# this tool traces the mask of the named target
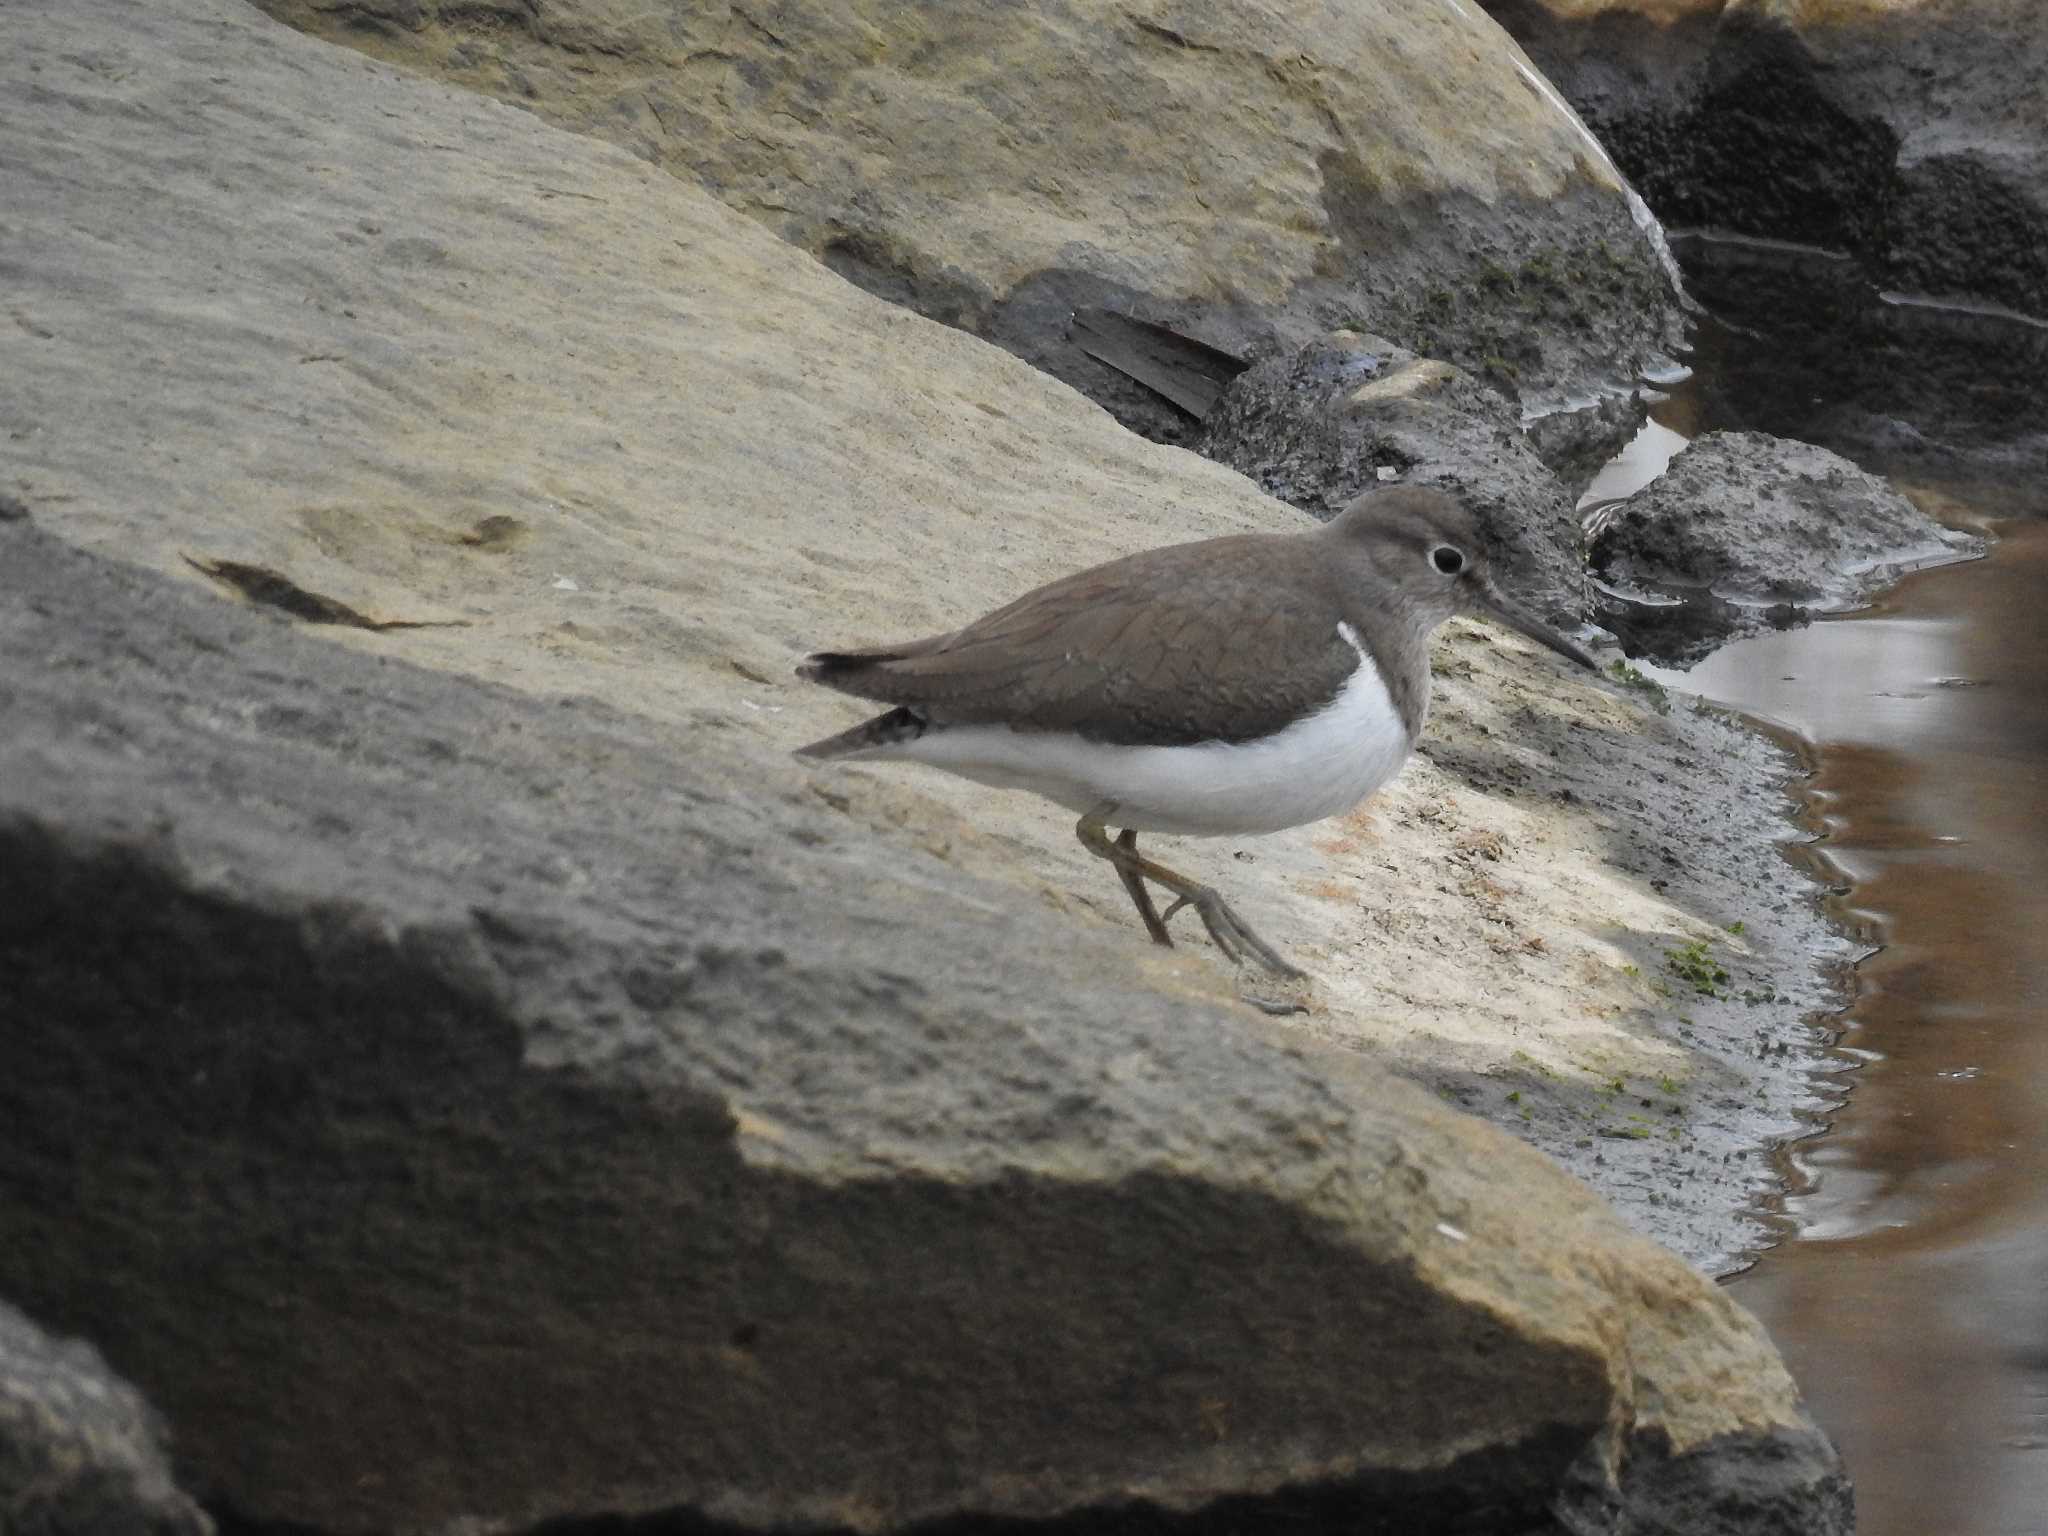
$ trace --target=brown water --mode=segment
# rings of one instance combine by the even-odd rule
[[[2048,1531],[2048,521],[2006,523],[1988,560],[1913,574],[1868,613],[1730,645],[1684,676],[1682,686],[1791,727],[1820,747],[1813,803],[1828,828],[1822,851],[1852,885],[1841,910],[1882,948],[1862,964],[1841,1043],[1853,1091],[1828,1131],[1796,1149],[1795,1192],[1784,1202],[1795,1231],[1730,1288],[1769,1328],[1855,1477],[1864,1536],[2041,1536]],[[1997,490],[1968,499],[1980,512],[2038,511]]]

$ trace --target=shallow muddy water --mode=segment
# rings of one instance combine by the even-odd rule
[[[1850,1095],[1826,1132],[1792,1150],[1787,1238],[1730,1287],[1768,1326],[1855,1477],[1864,1536],[2039,1536],[2048,1531],[2048,520],[1998,524],[1999,542],[1986,560],[1914,574],[1867,612],[1735,643],[1697,665],[1678,685],[1794,729],[1819,748],[1810,806],[1827,830],[1819,850],[1849,888],[1837,908],[1879,948],[1861,964],[1839,1046]],[[1949,519],[2042,514],[2041,489],[1998,487],[1922,503]]]

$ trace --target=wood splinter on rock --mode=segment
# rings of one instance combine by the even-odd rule
[[[468,620],[385,620],[372,617],[344,603],[306,589],[277,571],[251,563],[223,560],[206,560],[184,553],[183,558],[196,569],[254,603],[278,609],[307,623],[339,625],[377,632],[436,627],[466,627]]]

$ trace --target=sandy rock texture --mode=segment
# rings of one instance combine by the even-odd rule
[[[0,1287],[67,1329],[88,1330],[172,1419],[196,1486],[246,1519],[333,1531],[451,1532],[679,1509],[750,1527],[887,1531],[950,1515],[1049,1517],[1137,1503],[1189,1518],[1230,1499],[1235,1521],[1337,1531],[1367,1520],[1481,1531],[1684,1530],[1705,1488],[1732,1532],[1846,1532],[1847,1483],[1755,1320],[1543,1157],[1358,1058],[1259,1020],[1193,975],[914,849],[884,861],[758,739],[582,700],[553,700],[336,646],[266,614],[100,559],[16,519],[0,525],[0,704],[0,1126],[9,1126]]]
[[[1682,622],[1653,607],[1639,617],[1645,627],[1638,639],[1657,660],[1689,661],[1730,636],[1866,602],[1908,570],[1980,554],[1983,541],[1936,523],[1883,480],[1826,449],[1749,432],[1716,432],[1695,440],[1674,457],[1667,472],[1604,517],[1589,545],[1593,571],[1625,592],[1707,600],[1688,606]]]
[[[292,34],[225,0],[136,9],[96,0],[24,29],[0,112],[22,154],[5,187],[18,280],[0,341],[0,416],[11,484],[61,536],[233,598],[232,577],[269,572],[383,629],[329,625],[337,641],[546,695],[585,695],[769,754],[732,792],[792,788],[832,808],[867,859],[927,856],[1013,884],[1016,904],[1115,932],[1136,965],[1204,991],[1230,984],[1199,939],[1169,957],[1147,950],[1121,891],[1051,806],[915,770],[808,771],[781,754],[859,717],[860,705],[795,682],[792,662],[810,648],[939,632],[1070,569],[1172,539],[1287,526],[1298,516],[1223,467],[1138,439],[1064,387],[989,346],[868,297],[708,197],[617,150]],[[1596,1175],[1633,1218],[1702,1264],[1724,1268],[1758,1231],[1742,1207],[1772,1176],[1754,1150],[1818,1102],[1798,1066],[1831,994],[1814,965],[1845,951],[1771,847],[1784,832],[1773,789],[1796,765],[1718,720],[1580,680],[1515,636],[1453,624],[1438,648],[1436,703],[1420,759],[1353,816],[1252,842],[1165,844],[1318,978],[1302,1028],[1390,1061]],[[1758,1003],[1672,995],[1664,956],[1696,941],[1717,945]],[[1698,836],[1681,834],[1702,794],[1719,798]],[[1800,1051],[1758,1063],[1759,1031]]]
[[[1578,628],[1586,608],[1585,566],[1574,499],[1533,449],[1511,405],[1451,364],[1420,356],[1383,338],[1347,330],[1257,365],[1235,379],[1203,423],[1197,451],[1242,471],[1265,491],[1326,521],[1367,488],[1397,482],[1436,486],[1458,495],[1478,511],[1509,591],[1567,631]]]
[[[1510,390],[1541,398],[1583,395],[1587,379],[1632,378],[1634,364],[1673,338],[1671,296],[1656,250],[1605,153],[1483,10],[1465,0],[1390,0],[1372,5],[1180,3],[902,4],[889,0],[793,0],[748,7],[698,0],[551,0],[546,6],[477,6],[463,0],[261,0],[269,12],[322,35],[532,109],[555,123],[616,142],[697,184],[872,291],[992,339],[1079,388],[1149,435],[1180,441],[1190,419],[1084,353],[1068,336],[1072,310],[1098,304],[1181,327],[1226,350],[1258,357],[1348,323],[1477,369],[1492,360]],[[1576,289],[1513,291],[1498,275],[1569,264],[1588,273]]]
[[[211,1536],[213,1523],[174,1483],[163,1445],[161,1422],[135,1389],[111,1373],[98,1353],[83,1342],[54,1340],[19,1311],[0,1300],[0,1529],[23,1536],[83,1536]]]
[[[2006,307],[2048,319],[2048,124],[2040,109],[2040,82],[2048,71],[2048,31],[2029,0],[1491,0],[1487,4],[1599,133],[1654,209],[1673,225],[1705,225],[1854,252],[1883,288]]]
[[[1674,1257],[1627,1237],[1602,1204],[1441,1099],[1491,1115],[1598,1177],[1627,1218],[1714,1266],[1752,1237],[1739,1205],[1768,1176],[1752,1150],[1813,1101],[1795,1063],[1758,1070],[1755,1033],[1804,1047],[1825,931],[1770,849],[1780,758],[1717,720],[1564,677],[1512,636],[1453,628],[1425,757],[1360,814],[1279,837],[1174,850],[1318,975],[1301,1020],[1257,1018],[1204,944],[1154,951],[1057,811],[933,776],[807,772],[786,754],[858,710],[790,677],[808,647],[938,630],[1069,568],[1170,538],[1291,525],[1298,516],[1225,468],[1133,436],[1069,389],[996,348],[866,295],[706,194],[620,150],[291,32],[234,0],[81,0],[16,17],[0,65],[0,208],[12,278],[0,340],[0,494],[0,550],[2,986],[0,1133],[11,1169],[0,1292],[98,1345],[167,1412],[204,1493],[256,1518],[424,1533],[647,1508],[876,1530],[951,1510],[1042,1514],[1141,1499],[1178,1511],[1334,1490],[1333,1528],[1410,1500],[1493,1499],[1506,1529],[1594,1523],[1732,1479],[1730,1530],[1841,1529],[1841,1477],[1751,1322]],[[1674,996],[1688,944],[1770,1001]]]

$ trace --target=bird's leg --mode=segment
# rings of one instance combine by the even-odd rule
[[[1082,817],[1076,827],[1077,837],[1090,852],[1111,862],[1154,943],[1172,948],[1171,937],[1152,900],[1149,890],[1134,865],[1143,861],[1135,849],[1135,832],[1127,830],[1113,843],[1108,834],[1104,818],[1115,809],[1113,805],[1106,805]]]
[[[1148,933],[1156,944],[1172,947],[1172,941],[1165,922],[1156,909],[1144,879],[1126,858],[1118,857],[1112,861],[1119,878],[1135,905]],[[1136,832],[1126,828],[1117,839],[1115,846],[1133,859],[1140,857],[1136,853]]]
[[[1164,920],[1155,912],[1143,882],[1149,880],[1174,893],[1178,899],[1168,912],[1192,905],[1219,950],[1235,964],[1248,953],[1273,974],[1301,979],[1306,974],[1286,961],[1245,924],[1214,889],[1200,884],[1137,853],[1135,832],[1127,830],[1113,842],[1108,835],[1104,818],[1115,809],[1109,806],[1083,816],[1076,827],[1077,835],[1088,851],[1113,863],[1155,942],[1170,945]]]

